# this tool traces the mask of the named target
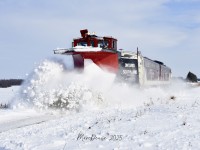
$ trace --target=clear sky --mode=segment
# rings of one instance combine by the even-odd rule
[[[152,59],[163,61],[168,66],[172,69],[173,76],[181,76],[186,77],[188,70],[200,76],[200,0],[112,0],[83,0],[85,1],[76,0],[0,0],[0,78],[24,78],[26,74],[31,72],[35,65],[46,58],[55,57],[59,57],[53,54],[53,49],[60,47],[70,48],[73,37],[80,37],[79,30],[87,28],[91,32],[95,31],[97,35],[102,36],[108,35],[118,38],[118,48],[135,51],[138,46],[142,54]]]

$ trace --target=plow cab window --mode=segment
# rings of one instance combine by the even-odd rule
[[[87,46],[87,42],[80,42],[76,45],[81,46]]]
[[[90,44],[90,46],[95,47],[94,41],[91,41]]]
[[[117,49],[117,43],[114,39],[112,43],[112,48],[115,49]]]
[[[108,46],[108,42],[106,41],[101,40],[99,41],[98,42],[98,47],[103,48],[107,48]]]
[[[79,46],[89,46],[94,47],[94,41],[90,41],[88,42],[80,42],[76,44]]]

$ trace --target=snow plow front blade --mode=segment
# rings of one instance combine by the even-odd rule
[[[114,52],[110,51],[111,52],[107,51],[76,51],[64,49],[58,49],[53,51],[55,54],[59,54],[72,55],[74,63],[74,67],[78,69],[84,69],[84,61],[85,59],[89,59],[91,60],[97,65],[104,70],[114,73],[117,73],[118,71],[119,66],[118,61],[118,54]]]

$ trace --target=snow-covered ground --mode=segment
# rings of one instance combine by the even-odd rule
[[[9,88],[0,88],[0,93],[1,91],[0,98],[0,102],[3,106],[4,105],[10,102],[13,96],[14,94],[15,96],[15,93],[18,89],[20,87],[14,86],[13,86]]]
[[[146,88],[130,87],[126,85],[114,84],[114,75],[108,73],[104,73],[93,64],[89,64],[84,73],[71,73],[65,72],[60,62],[44,61],[31,73],[26,82],[20,87],[16,87],[0,89],[0,98],[1,102],[8,102],[10,107],[7,109],[0,109],[0,149],[5,150],[11,149],[12,150],[64,150],[73,149],[77,150],[100,149],[116,150],[149,149],[187,149],[200,149],[200,87],[196,85],[191,85],[178,81],[166,87],[150,87]]]

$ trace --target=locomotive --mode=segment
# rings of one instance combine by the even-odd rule
[[[103,36],[105,37],[98,36],[94,33],[90,34],[87,29],[83,29],[85,30],[80,30],[81,37],[73,39],[72,48],[65,49],[55,49],[53,54],[72,55],[74,64],[74,67],[80,70],[84,69],[84,63],[86,59],[90,59],[98,66],[104,70],[111,72],[116,74],[117,80],[131,84],[148,85],[169,84],[171,77],[171,69],[162,62],[155,60],[150,59],[142,56],[141,52],[139,52],[137,47],[136,52],[129,51],[123,50],[117,50],[117,39],[111,36]]]

